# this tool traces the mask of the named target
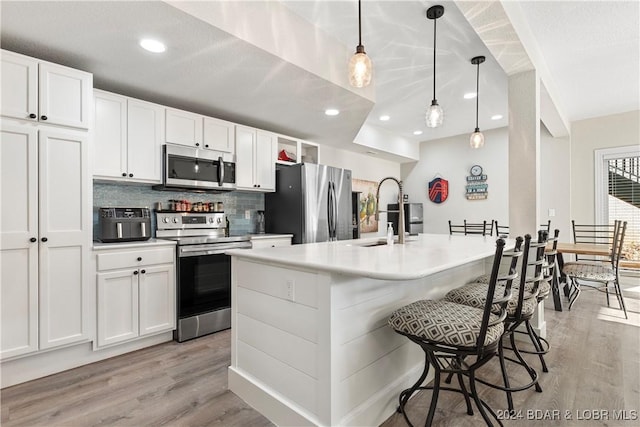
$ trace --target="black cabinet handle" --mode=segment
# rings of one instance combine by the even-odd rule
[[[207,144],[206,143],[205,148],[209,148],[209,145]]]
[[[139,272],[137,270],[133,272],[134,275],[138,275]]]
[[[42,115],[41,118],[41,120],[47,120],[48,119],[46,115]]]
[[[127,175],[127,174],[123,172],[122,175],[124,177],[128,176]]]
[[[131,172],[129,175],[129,177],[133,177],[134,176]]]
[[[146,270],[142,269],[144,270],[141,270],[142,275],[143,274],[146,273]]]
[[[47,242],[48,240],[48,238],[46,237],[44,237],[42,238],[41,239],[42,242]]]
[[[32,243],[37,241],[37,238],[33,237],[31,239],[30,237],[30,242],[32,242]]]
[[[31,113],[30,115],[29,113],[29,118],[34,119],[38,116],[37,115],[33,113]]]
[[[198,147],[199,147],[200,144],[199,143],[195,143],[195,146]]]
[[[142,261],[142,257],[137,257],[137,261]]]

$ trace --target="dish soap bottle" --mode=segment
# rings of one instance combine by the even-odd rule
[[[388,223],[387,232],[387,245],[389,246],[393,245],[394,241],[394,233],[393,226],[391,222]]]

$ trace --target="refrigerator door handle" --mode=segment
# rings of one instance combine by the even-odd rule
[[[332,199],[333,195],[332,191],[331,182],[329,182],[328,185],[327,211],[327,216],[328,236],[328,240],[331,241],[333,236],[332,233],[332,223],[333,205],[333,201]]]
[[[329,233],[330,240],[337,240],[336,224],[337,218],[337,203],[335,189],[335,184],[332,182],[329,183],[330,192],[331,196],[329,202],[329,208],[331,211],[329,225],[330,228]]]

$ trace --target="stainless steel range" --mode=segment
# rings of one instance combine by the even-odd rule
[[[177,240],[177,282],[178,315],[177,328],[173,338],[180,342],[229,328],[231,324],[231,258],[223,253],[229,249],[250,248],[251,244],[248,236],[228,236],[225,213],[185,212],[172,212],[160,211],[156,213],[157,225],[156,238]]]

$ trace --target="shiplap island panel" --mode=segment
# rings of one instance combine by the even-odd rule
[[[491,237],[423,234],[403,245],[376,245],[378,239],[329,242],[264,249],[229,251],[232,258],[232,358],[229,370],[229,388],[278,425],[379,425],[395,411],[399,391],[408,387],[419,377],[425,357],[420,349],[391,330],[385,322],[395,309],[418,299],[440,298],[448,291],[483,273],[495,250],[495,239]]]

